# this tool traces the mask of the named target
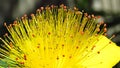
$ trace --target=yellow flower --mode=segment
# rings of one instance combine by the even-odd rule
[[[93,16],[95,15],[91,15],[91,16],[86,13],[81,12],[74,8],[74,10],[70,9],[63,5],[62,5],[58,8],[57,6],[45,7],[46,8],[41,7],[41,9],[38,9],[35,15],[31,13],[31,19],[29,18],[25,15],[20,19],[16,19],[18,20],[13,22],[15,23],[8,25],[4,24],[8,30],[10,34],[11,35],[5,34],[4,39],[0,38],[0,39],[4,44],[0,49],[0,57],[1,55],[0,61],[0,65],[1,67],[20,68],[112,68],[120,59],[120,53],[119,55],[120,48],[114,43],[110,40],[108,39],[104,36],[106,31],[106,24],[101,23],[103,22],[97,24],[96,20],[98,18]]]

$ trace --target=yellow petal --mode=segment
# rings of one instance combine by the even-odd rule
[[[100,36],[99,38],[100,40],[95,44],[97,45],[93,52],[91,52],[90,56],[93,56],[90,58],[86,58],[86,60],[81,64],[85,67],[90,68],[111,68],[117,63],[120,61],[120,47],[116,46],[116,44],[111,41],[107,38],[103,36]],[[97,55],[93,55],[96,53],[97,51]]]

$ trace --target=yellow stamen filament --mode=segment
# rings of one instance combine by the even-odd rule
[[[83,68],[87,67],[88,68],[98,64],[98,65],[103,63],[104,65],[104,61],[102,59],[100,54],[102,54],[103,55],[104,48],[105,49],[110,45],[114,44],[104,36],[103,36],[107,30],[106,28],[106,24],[104,24],[100,30],[101,23],[99,24],[96,23],[97,18],[93,15],[91,15],[91,16],[86,13],[85,13],[78,11],[78,9],[74,7],[74,10],[70,9],[67,9],[67,7],[63,5],[61,5],[59,9],[57,6],[53,6],[49,7],[42,7],[36,11],[36,14],[31,14],[31,19],[28,18],[27,15],[25,15],[21,18],[23,19],[18,19],[8,26],[7,27],[6,23],[4,24],[8,30],[10,34],[10,35],[7,34],[3,37],[5,37],[4,41],[1,37],[0,39],[4,44],[4,49],[0,48],[1,56],[3,56],[3,58],[0,58],[1,61],[5,63],[5,65],[1,65],[2,67],[6,67],[21,68],[21,67],[26,68]],[[90,59],[94,59],[94,57],[98,56],[100,55],[100,59],[97,58],[98,62]],[[94,61],[90,63],[91,62],[89,60]],[[111,43],[111,44],[109,43],[110,41]],[[106,65],[106,60],[105,63]]]

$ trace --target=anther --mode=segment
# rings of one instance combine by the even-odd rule
[[[83,14],[87,17],[89,15],[86,13]]]
[[[92,15],[92,18],[96,18],[95,17],[92,13],[91,17]]]
[[[24,64],[24,62],[20,62],[20,64]]]
[[[27,17],[27,14],[24,14],[24,17]]]
[[[104,24],[104,28],[105,27],[108,25]]]
[[[80,46],[76,46],[76,49],[80,48],[78,47]]]
[[[64,57],[65,57],[65,55],[61,55]]]
[[[38,45],[37,48],[40,48],[40,45]]]
[[[104,32],[107,32],[107,28],[104,28]]]
[[[99,54],[100,54],[100,51],[96,52]]]
[[[61,4],[60,6],[61,8],[64,7],[64,4]]]
[[[68,6],[63,6],[64,9],[68,8],[66,7]]]
[[[77,10],[79,9],[75,7],[74,6],[74,10],[78,11]]]
[[[41,7],[41,10],[44,10],[44,7]]]
[[[24,60],[27,60],[27,58],[25,54],[24,56]]]
[[[4,26],[7,26],[5,21]]]
[[[4,36],[8,36],[8,32],[7,34],[6,32]]]
[[[32,12],[31,17],[34,17],[34,14]]]
[[[73,56],[69,56],[69,59],[73,58],[71,57]]]
[[[116,35],[111,35],[113,36],[109,39],[113,39],[115,36]]]
[[[54,8],[54,5],[51,5],[51,8]]]
[[[88,16],[89,20],[91,17],[89,14]]]
[[[48,36],[49,35],[52,33],[48,32]]]
[[[18,58],[15,59],[18,60]]]
[[[59,57],[55,58],[58,60],[59,60]]]
[[[97,28],[97,31],[100,32],[100,28]]]
[[[13,47],[13,45],[11,41],[9,44],[9,45],[12,49]]]

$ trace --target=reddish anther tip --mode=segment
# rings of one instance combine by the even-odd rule
[[[74,6],[74,10],[77,10],[76,6],[75,8]]]
[[[46,11],[48,8],[49,7],[45,7]]]
[[[91,17],[89,14],[88,16],[89,20]]]
[[[92,18],[96,18],[95,17],[92,13],[91,17],[92,15]]]
[[[50,7],[46,6],[48,7],[45,7],[46,10],[50,10]]]
[[[110,45],[112,42],[109,42]]]
[[[85,47],[88,48],[88,46]]]
[[[17,25],[17,21],[14,21],[13,25]]]
[[[62,44],[62,47],[64,47],[64,44]]]
[[[104,28],[104,32],[107,32],[107,28]]]
[[[71,38],[73,38],[73,35],[70,35]]]
[[[24,56],[24,60],[27,60],[27,58],[25,54]]]
[[[115,36],[116,35],[112,35],[113,39]]]
[[[9,27],[10,29],[12,26],[12,24],[10,24]]]
[[[97,19],[96,15],[94,18]]]
[[[23,20],[26,18],[22,17],[20,18]]]
[[[27,17],[27,14],[24,14],[24,17]]]
[[[104,27],[108,26],[106,25],[108,24],[104,24]]]
[[[35,37],[34,33],[33,35],[32,33],[32,37]]]
[[[100,32],[100,28],[97,28],[97,31]]]
[[[96,52],[99,54],[100,54],[100,51]]]
[[[54,5],[51,5],[51,8],[54,8]]]
[[[65,55],[61,55],[64,57],[65,57]]]
[[[104,33],[104,36],[107,36],[107,33]]]
[[[41,9],[37,9],[38,13],[40,10]]]
[[[44,10],[44,7],[39,8],[42,10]]]
[[[8,33],[5,33],[5,36],[8,36]]]
[[[66,7],[68,6],[63,6],[64,9],[68,8]]]
[[[5,21],[4,26],[7,26]]]
[[[34,17],[34,14],[32,12],[31,17]]]
[[[18,58],[15,59],[18,60]]]
[[[40,48],[39,44],[37,47],[38,48]]]
[[[49,35],[52,33],[48,32],[48,36]]]
[[[98,34],[95,34],[95,36],[98,36]]]
[[[84,14],[87,18],[88,14],[88,13],[84,13]]]
[[[76,49],[80,48],[78,47],[80,46],[76,46]]]
[[[11,41],[9,44],[9,45],[12,49],[13,47],[13,45]]]
[[[64,4],[61,4],[60,7],[64,7]]]
[[[85,33],[82,31],[79,33],[82,35]]]
[[[59,60],[59,57],[55,58],[58,60]]]
[[[73,56],[69,56],[69,59],[73,58],[71,57]]]
[[[104,21],[101,21],[100,24],[104,24]]]
[[[38,8],[36,12],[40,13],[42,11],[39,9]]]
[[[24,64],[24,62],[20,62],[20,64]]]
[[[97,18],[101,18],[101,16],[97,16]]]

